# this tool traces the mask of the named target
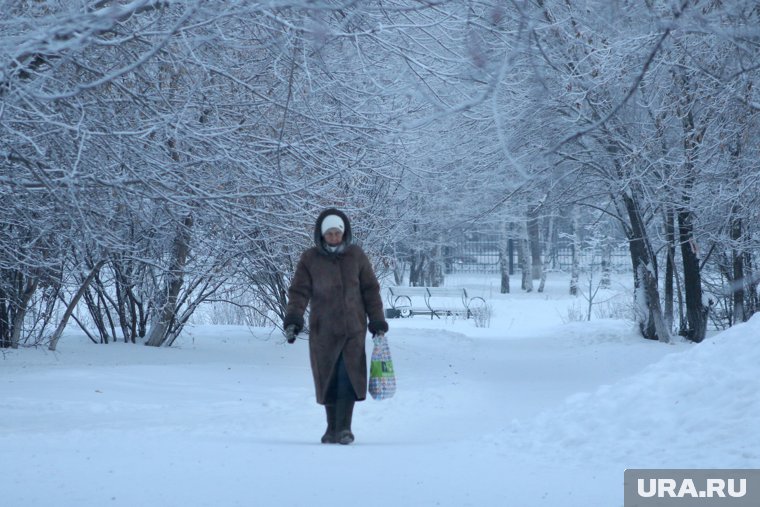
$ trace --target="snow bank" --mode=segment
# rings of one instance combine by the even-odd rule
[[[571,396],[557,408],[544,412],[530,425],[516,423],[509,439],[526,449],[549,458],[557,455],[584,463],[615,462],[626,468],[682,467],[687,468],[723,467],[748,468],[760,466],[760,435],[756,428],[760,413],[760,313],[749,321],[718,334],[684,352],[670,354],[631,377],[588,393]]]

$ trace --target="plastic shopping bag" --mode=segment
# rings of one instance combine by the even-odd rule
[[[373,399],[380,400],[386,399],[392,397],[396,390],[396,382],[390,350],[387,338],[383,335],[373,336],[374,348],[371,356],[370,367],[369,392]]]

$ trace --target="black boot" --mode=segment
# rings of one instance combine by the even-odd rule
[[[352,398],[342,398],[337,401],[336,408],[336,421],[337,439],[338,443],[345,445],[351,444],[355,439],[351,430],[352,416],[355,400]]]
[[[327,428],[324,434],[321,439],[321,443],[325,444],[329,444],[338,443],[338,440],[336,428],[336,406],[333,404],[326,404],[325,406],[327,422]]]
[[[335,442],[345,445],[349,444],[354,441],[354,436],[351,430],[352,415],[356,396],[349,376],[346,367],[342,353],[338,358],[330,387],[334,389],[335,399],[335,424],[334,428],[335,432]]]

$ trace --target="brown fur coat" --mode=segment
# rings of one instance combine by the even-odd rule
[[[351,244],[352,234],[347,216],[338,210],[331,208],[322,212],[316,222],[314,236],[316,245],[303,253],[299,261],[288,292],[289,299],[283,327],[294,324],[299,332],[303,328],[305,307],[310,303],[309,328],[309,343],[310,359],[318,404],[323,404],[339,357],[343,353],[345,363],[357,400],[365,400],[367,390],[367,362],[365,348],[365,340],[367,329],[374,334],[387,331],[388,326],[384,318],[380,287],[368,258],[359,246]],[[321,221],[329,214],[336,214],[343,219],[345,226],[342,251],[335,253],[329,252],[324,246],[321,234]]]

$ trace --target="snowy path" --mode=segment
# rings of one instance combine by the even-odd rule
[[[622,467],[581,467],[566,458],[573,452],[535,452],[541,443],[522,441],[532,418],[577,392],[590,391],[636,372],[665,355],[689,346],[665,346],[638,339],[622,324],[598,328],[590,341],[576,337],[535,336],[506,339],[470,336],[425,327],[396,329],[391,341],[400,389],[392,400],[357,404],[354,427],[358,442],[351,446],[325,446],[317,443],[324,428],[322,408],[314,404],[305,342],[287,347],[277,336],[253,338],[241,328],[198,328],[177,351],[116,344],[98,348],[71,338],[57,356],[38,351],[11,352],[0,369],[1,404],[0,443],[6,465],[0,484],[7,506],[77,505],[235,506],[348,505],[353,502],[366,506],[610,505],[622,502]],[[604,484],[599,489],[584,480],[592,478]]]

